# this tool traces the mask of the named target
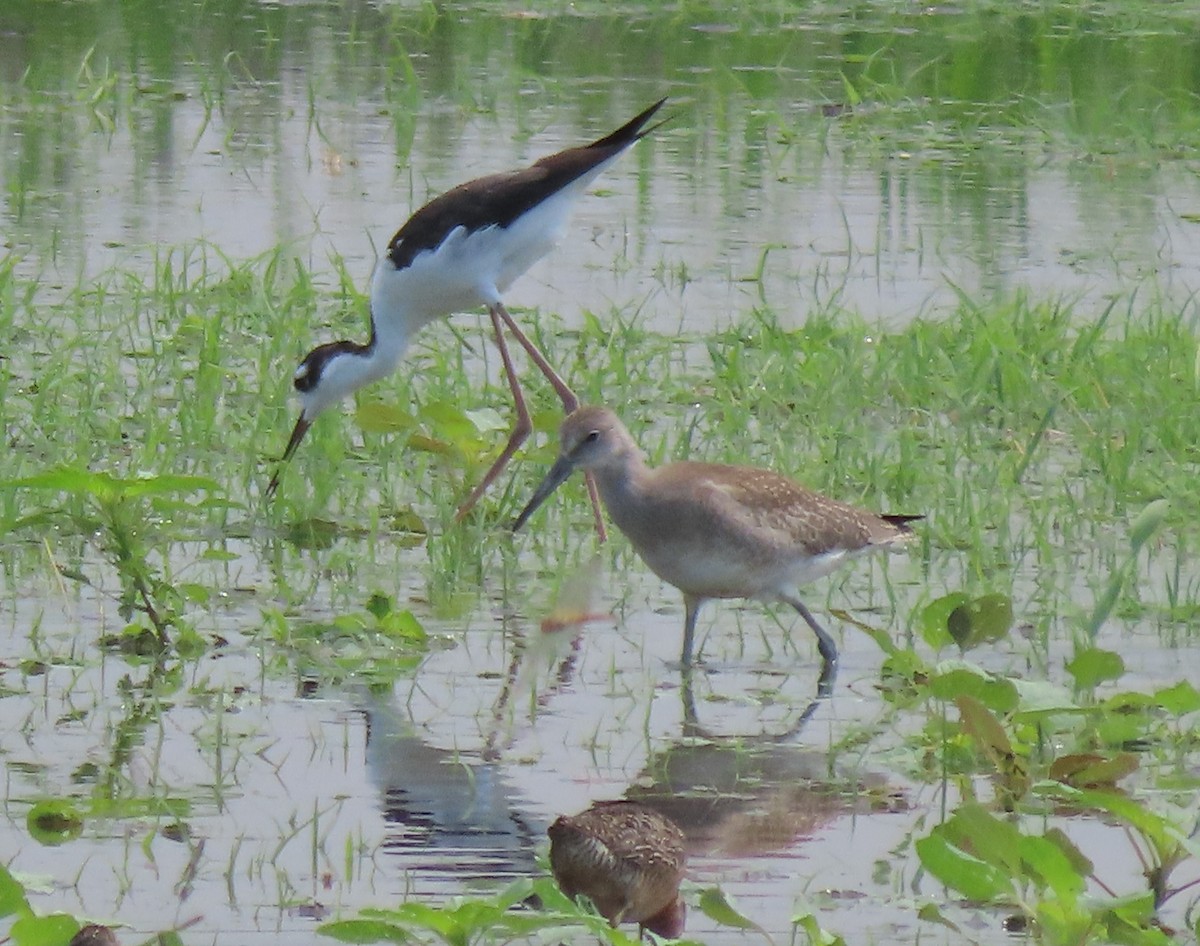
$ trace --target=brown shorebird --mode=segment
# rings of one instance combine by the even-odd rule
[[[691,664],[696,617],[701,603],[711,598],[758,598],[789,603],[815,631],[824,665],[820,683],[827,691],[836,668],[837,649],[831,637],[797,596],[793,588],[828,574],[853,557],[895,546],[911,536],[910,522],[922,516],[879,515],[824,496],[771,471],[752,467],[681,461],[650,469],[627,429],[609,408],[586,406],[567,416],[560,430],[561,455],[512,526],[517,531],[542,502],[578,468],[593,474],[608,514],[654,573],[683,592],[686,613],[682,655],[683,666]]]
[[[119,946],[119,942],[112,930],[106,926],[95,924],[89,924],[82,927],[69,942],[69,946]]]
[[[640,928],[674,939],[683,932],[686,908],[678,893],[686,862],[684,834],[674,823],[652,809],[629,801],[599,802],[577,816],[559,816],[549,828],[551,869],[559,886],[568,897],[587,896],[601,914],[615,927],[623,922],[637,922]]]
[[[568,414],[580,405],[577,397],[513,321],[501,298],[512,282],[554,247],[564,233],[574,205],[598,175],[652,129],[645,127],[666,99],[650,106],[617,130],[595,142],[546,156],[524,169],[487,176],[457,186],[418,209],[392,238],[373,275],[370,297],[371,335],[366,344],[345,340],[323,344],[308,352],[292,378],[302,407],[281,461],[288,462],[318,415],[347,396],[394,371],[416,332],[436,318],[482,306],[489,312],[517,414],[514,428],[503,452],[458,511],[459,519],[471,508],[533,429],[502,331],[505,326],[553,386]],[[278,487],[282,464],[270,480],[265,494],[270,497]],[[597,527],[602,529],[602,518],[596,505]]]

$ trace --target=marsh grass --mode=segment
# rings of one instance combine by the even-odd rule
[[[1139,588],[1122,603],[1165,620],[1195,606],[1196,583],[1183,573],[1200,504],[1193,488],[1200,413],[1182,407],[1200,401],[1195,309],[1174,312],[1124,299],[1096,312],[1018,297],[989,307],[964,298],[956,313],[884,333],[844,313],[814,314],[800,329],[784,329],[769,309],[752,310],[731,328],[708,337],[649,334],[627,313],[592,313],[572,332],[546,314],[519,314],[588,402],[609,402],[621,412],[653,463],[684,457],[770,466],[837,497],[886,510],[925,513],[928,549],[968,591],[1020,591],[1060,618],[1075,612],[1081,586],[1091,596],[1107,585],[1130,522],[1149,501],[1165,499],[1168,532],[1147,554],[1170,555],[1163,587]],[[402,418],[364,432],[346,408],[322,416],[291,467],[276,504],[262,503],[262,485],[293,418],[286,394],[299,339],[361,335],[363,301],[346,278],[321,278],[285,251],[237,265],[202,246],[162,254],[146,281],[115,270],[73,290],[48,312],[33,281],[0,272],[0,323],[53,326],[55,345],[30,332],[15,332],[3,408],[13,444],[6,471],[9,484],[66,465],[117,477],[180,474],[205,478],[216,486],[204,513],[157,522],[166,542],[248,528],[258,541],[287,541],[289,523],[327,519],[337,535],[376,535],[403,520],[431,525],[430,556],[450,587],[473,587],[506,553],[492,540],[554,453],[557,401],[535,378],[528,383],[538,434],[460,534],[444,518],[502,442],[511,410],[490,345],[469,318],[429,328],[394,380],[363,393],[361,403]],[[583,513],[571,489],[545,513],[527,547],[575,547]],[[6,567],[37,558],[34,534],[17,532],[6,543]],[[0,505],[10,529],[30,515],[30,505],[5,489]]]
[[[859,752],[895,731],[883,754],[914,779],[971,778],[988,759],[965,732],[948,739],[955,682],[1026,739],[1021,704],[987,702],[1016,684],[974,668],[953,676],[933,659],[1008,651],[1073,692],[1062,713],[1099,712],[1094,725],[1061,730],[1082,751],[1108,752],[1132,739],[1164,747],[1137,776],[1145,790],[1173,779],[1194,748],[1171,727],[1190,712],[1184,699],[1165,728],[1144,714],[1136,726],[1096,689],[1121,685],[1127,663],[1112,658],[1131,631],[1167,647],[1191,638],[1200,589],[1191,561],[1199,502],[1194,487],[1200,431],[1197,314],[1127,297],[1098,309],[1019,297],[988,305],[964,295],[955,311],[887,332],[837,310],[813,313],[800,328],[786,328],[766,306],[751,310],[724,332],[664,336],[643,329],[634,312],[594,312],[570,329],[549,313],[517,313],[585,400],[616,406],[654,464],[684,457],[769,466],[840,498],[888,511],[927,516],[909,563],[829,583],[831,605],[847,582],[889,613],[879,624],[850,615],[880,646],[887,701],[877,720],[846,736],[839,751]],[[269,505],[260,496],[293,418],[287,398],[291,366],[312,337],[361,337],[365,302],[338,265],[316,272],[285,248],[244,263],[201,245],[161,253],[145,278],[117,269],[68,289],[50,305],[45,281],[0,267],[0,323],[14,326],[0,408],[11,443],[0,502],[4,580],[9,589],[66,583],[158,593],[212,647],[224,608],[243,608],[234,584],[271,599],[251,636],[264,648],[262,671],[334,689],[356,678],[384,688],[421,670],[428,621],[468,625],[481,610],[544,598],[596,550],[580,484],[568,484],[526,536],[510,537],[506,524],[556,453],[557,400],[534,376],[526,377],[538,433],[466,523],[454,525],[451,512],[505,438],[511,406],[481,320],[465,317],[427,329],[396,376],[320,419]],[[119,730],[123,746],[153,727],[162,705],[148,695]],[[105,518],[101,485],[151,490],[143,504]],[[642,568],[619,538],[601,552],[613,576]],[[203,485],[203,502],[155,502],[154,486]],[[36,641],[38,659],[52,664],[70,659],[54,641]],[[757,619],[744,633],[758,646],[778,630]],[[136,539],[133,558],[110,553],[120,532]],[[1175,851],[1158,835],[1164,876]],[[213,764],[221,787],[231,778],[219,758]],[[116,806],[124,793],[114,775],[108,790]],[[419,922],[403,910],[385,922]]]

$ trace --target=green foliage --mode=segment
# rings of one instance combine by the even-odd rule
[[[150,648],[166,649],[169,645],[172,628],[183,635],[177,643],[184,653],[195,652],[196,635],[182,615],[189,593],[166,579],[152,563],[155,525],[224,504],[212,497],[190,502],[178,494],[219,494],[218,484],[205,478],[165,474],[123,478],[107,473],[61,467],[36,475],[0,483],[0,489],[29,490],[66,495],[70,501],[25,515],[12,528],[45,528],[46,524],[60,518],[69,519],[81,534],[93,536],[121,578],[120,614],[127,620],[141,613],[154,635]],[[144,629],[131,624],[117,646],[141,653]],[[71,576],[83,583],[89,583],[85,576],[77,572]]]
[[[318,932],[346,943],[391,942],[440,942],[450,946],[471,946],[475,944],[508,942],[515,939],[533,937],[545,941],[588,937],[613,946],[634,946],[639,940],[620,929],[612,928],[603,917],[565,897],[550,878],[518,880],[491,898],[455,898],[438,907],[410,901],[395,909],[364,909],[356,918],[335,920],[322,925]]]

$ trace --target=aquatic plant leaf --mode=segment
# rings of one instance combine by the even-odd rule
[[[337,920],[317,926],[317,932],[342,942],[359,944],[381,942],[403,943],[413,938],[406,930],[399,926],[381,919],[360,919]]]
[[[921,612],[918,622],[922,638],[933,650],[939,650],[954,642],[949,627],[949,618],[954,611],[969,601],[969,596],[962,592],[954,592],[930,603]]]
[[[503,417],[499,412],[491,408],[481,408],[483,409],[465,411],[464,416],[471,421],[477,432],[484,433],[500,431],[505,432],[511,427],[510,422]]]
[[[976,740],[989,754],[1010,755],[1013,750],[1007,734],[998,719],[978,700],[966,694],[956,697],[954,701],[959,711],[964,730]]]
[[[1162,524],[1170,508],[1170,502],[1164,498],[1150,502],[1138,515],[1130,527],[1130,542],[1132,551],[1136,555],[1143,545],[1152,538]]]
[[[55,846],[76,838],[82,833],[84,821],[82,813],[70,800],[53,799],[40,802],[34,805],[27,814],[27,827],[31,835],[42,844],[49,846]]]
[[[1094,866],[1091,860],[1084,855],[1064,831],[1056,827],[1051,827],[1044,834],[1045,839],[1056,845],[1081,876],[1087,877],[1092,875],[1094,871]]]
[[[1075,864],[1056,843],[1042,836],[1023,836],[1020,842],[1023,873],[1035,880],[1042,889],[1049,887],[1058,898],[1066,902],[1074,902],[1086,889],[1086,877],[1080,873]]]
[[[1089,712],[1077,704],[1066,689],[1059,685],[1048,681],[1030,680],[1011,678],[1011,682],[1018,695],[1018,707],[1014,714],[1014,718],[1025,719],[1039,715]]]
[[[761,927],[743,914],[735,907],[725,892],[718,887],[711,887],[704,890],[701,894],[698,902],[698,906],[702,913],[721,925],[737,929],[761,931]]]
[[[426,422],[433,435],[457,444],[478,442],[479,430],[470,416],[455,404],[447,401],[437,401],[425,406],[420,415]]]
[[[1073,806],[1105,812],[1138,831],[1146,841],[1154,847],[1159,857],[1164,859],[1179,846],[1180,839],[1185,833],[1161,815],[1123,794],[1095,789],[1079,789],[1057,782],[1043,782],[1037,788],[1038,793],[1062,800]]]
[[[810,913],[792,918],[792,924],[803,931],[810,946],[842,946],[845,942],[843,938],[822,928],[816,916]]]
[[[939,665],[929,679],[929,688],[931,695],[940,700],[951,701],[962,695],[973,697],[994,711],[1005,712],[1013,710],[1017,705],[1017,692],[1011,680],[989,674],[979,668],[964,663],[946,662]]]
[[[1127,752],[1118,754],[1110,758],[1090,753],[1061,756],[1053,761],[1049,770],[1050,778],[1080,788],[1114,788],[1117,781],[1137,770],[1140,764],[1137,756]]]
[[[1014,751],[1002,724],[982,703],[970,696],[962,695],[955,699],[964,730],[978,743],[996,770],[998,801],[1005,810],[1012,810],[1015,805],[1029,790],[1031,781],[1026,760]]]
[[[22,884],[18,882],[6,868],[0,865],[0,918],[18,914],[25,915],[31,911]]]
[[[915,842],[915,848],[922,865],[945,886],[957,891],[969,899],[983,902],[1012,900],[1015,892],[1013,883],[1008,874],[991,864],[969,854],[952,844],[939,830],[935,829],[934,833]]]
[[[44,916],[26,915],[15,921],[9,931],[9,938],[15,946],[61,946],[69,941],[80,928],[79,921],[67,914],[56,913]]]
[[[998,818],[979,804],[969,803],[961,806],[940,828],[948,839],[963,850],[981,858],[1005,871],[1010,878],[1019,875],[1021,862],[1020,845],[1022,836],[1017,828],[1009,821]]]
[[[1154,701],[1165,710],[1175,715],[1180,716],[1200,710],[1200,692],[1190,682],[1182,681],[1174,686],[1158,690],[1154,695]]]
[[[1157,915],[1154,894],[1150,891],[1105,901],[1105,908],[1098,917],[1105,931],[1104,939],[1111,943],[1134,944],[1138,946],[1176,946],[1182,939],[1163,928]]]
[[[926,903],[921,906],[917,914],[918,918],[924,921],[936,923],[944,926],[956,932],[962,933],[958,925],[945,916],[938,905],[933,903]]]
[[[1104,681],[1118,679],[1125,673],[1125,666],[1120,654],[1100,648],[1088,647],[1077,651],[1075,657],[1066,664],[1066,669],[1071,673],[1079,687],[1089,689]]]
[[[997,641],[1008,635],[1014,620],[1011,597],[1001,594],[989,594],[965,602],[952,609],[946,618],[946,627],[950,636],[961,649],[966,650],[983,643]]]
[[[413,415],[395,406],[379,402],[372,402],[359,405],[355,412],[355,421],[362,430],[369,433],[382,434],[405,432],[417,428],[419,422]]]

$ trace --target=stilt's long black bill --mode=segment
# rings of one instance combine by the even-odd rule
[[[536,489],[530,500],[514,522],[512,526],[512,532],[518,531],[536,510],[574,471],[575,465],[571,460],[565,457],[560,457],[556,462],[540,485]]]
[[[271,499],[277,490],[280,481],[280,477],[284,467],[291,459],[310,426],[312,422],[306,419],[302,412],[294,427],[286,449],[268,485],[265,495],[267,499]]]

